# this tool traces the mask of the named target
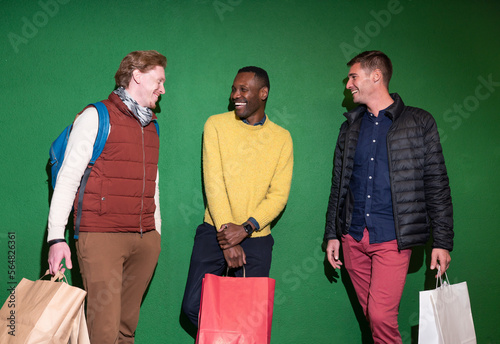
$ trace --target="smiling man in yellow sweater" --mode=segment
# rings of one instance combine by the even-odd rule
[[[268,277],[271,263],[274,240],[271,235],[271,223],[283,210],[287,202],[291,184],[293,164],[293,153],[292,140],[289,132],[271,121],[265,114],[265,107],[270,87],[269,79],[266,71],[257,67],[246,67],[239,70],[234,80],[230,98],[234,107],[234,111],[212,116],[207,121],[204,128],[203,149],[203,169],[205,192],[207,200],[204,223],[197,228],[188,277],[182,307],[184,312],[193,323],[197,326],[200,301],[202,279],[206,273],[221,275],[229,268],[234,270],[235,276],[240,277],[243,273],[244,264],[246,277]]]

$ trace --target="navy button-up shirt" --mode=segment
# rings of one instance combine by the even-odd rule
[[[377,117],[367,111],[363,116],[355,155],[353,173],[350,183],[350,188],[354,197],[354,203],[353,216],[349,234],[359,242],[362,238],[365,226],[370,234],[370,243],[381,243],[396,239],[389,172],[389,166],[387,150],[387,134],[393,120],[385,116],[385,110],[381,110]]]

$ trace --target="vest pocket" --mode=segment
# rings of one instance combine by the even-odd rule
[[[105,179],[101,181],[101,188],[99,213],[101,215],[106,213],[107,212],[107,208],[109,191],[109,185],[110,181],[106,179]]]

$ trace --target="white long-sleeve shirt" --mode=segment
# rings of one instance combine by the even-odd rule
[[[48,234],[47,241],[55,239],[64,239],[65,230],[82,177],[92,157],[94,143],[97,136],[99,122],[97,109],[92,106],[83,111],[74,122],[72,130],[68,140],[63,163],[59,171],[49,211],[48,224]],[[159,173],[157,169],[155,194],[154,198],[156,209],[154,214],[156,230],[161,234],[161,218],[159,198]]]

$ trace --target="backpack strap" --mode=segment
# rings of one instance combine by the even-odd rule
[[[151,121],[153,122],[156,128],[156,130],[159,137],[160,135],[160,130],[158,122],[155,120]]]
[[[101,102],[91,104],[96,108],[98,112],[99,120],[99,126],[97,135],[96,140],[94,144],[93,153],[92,157],[89,164],[93,165],[102,152],[108,137],[109,133],[110,122],[109,113],[105,105]]]
[[[94,166],[95,162],[101,154],[103,150],[108,137],[109,133],[110,124],[109,113],[105,105],[101,101],[96,103],[90,104],[96,108],[98,112],[99,122],[98,131],[94,145],[93,150],[93,154],[88,166],[87,167],[81,180],[79,193],[77,215],[75,221],[75,227],[74,238],[78,240],[79,234],[79,229],[81,220],[82,212],[82,206],[84,193],[87,182],[93,166]]]

